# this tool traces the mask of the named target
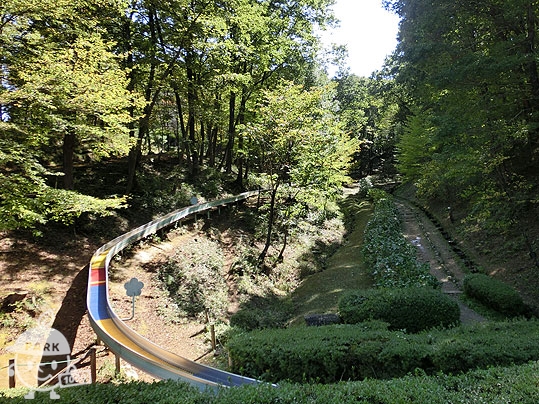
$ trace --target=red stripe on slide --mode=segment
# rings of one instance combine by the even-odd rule
[[[96,269],[92,269],[91,271],[90,280],[90,284],[93,284],[105,282],[106,278],[106,272],[104,268],[100,268]]]

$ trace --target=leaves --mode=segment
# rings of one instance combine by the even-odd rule
[[[430,268],[428,263],[422,263],[418,260],[414,247],[408,243],[402,234],[401,223],[397,215],[397,211],[392,198],[387,194],[385,198],[378,195],[378,199],[375,205],[375,210],[365,229],[365,241],[362,251],[366,265],[374,279],[377,287],[388,287],[397,288],[417,286],[437,287],[437,281],[429,272]],[[381,194],[381,191],[376,190],[375,194]]]
[[[505,232],[520,214],[520,205],[531,198],[533,179],[523,180],[522,174],[532,172],[537,152],[538,134],[537,130],[539,91],[536,44],[534,39],[537,33],[537,9],[529,1],[489,2],[480,3],[432,1],[427,8],[423,1],[391,1],[386,4],[401,15],[400,41],[396,55],[400,64],[397,78],[411,99],[413,116],[408,119],[407,128],[399,142],[399,163],[401,171],[418,185],[421,195],[431,198],[463,199],[468,205],[469,220],[483,227],[500,230],[499,224],[504,223]],[[522,187],[530,192],[521,192]],[[504,215],[495,215],[497,210]],[[489,220],[493,215],[499,218]]]
[[[79,154],[88,154],[94,160],[113,155],[124,155],[129,151],[128,126],[132,121],[129,109],[138,105],[137,97],[127,90],[127,77],[120,65],[120,58],[113,53],[113,44],[105,41],[94,9],[86,10],[84,15],[79,13],[84,3],[76,0],[26,2],[8,1],[1,10],[3,24],[0,32],[2,73],[2,85],[0,89],[0,103],[2,110],[0,153],[0,209],[2,213],[1,229],[28,228],[51,221],[69,224],[86,211],[102,215],[110,214],[110,210],[125,207],[125,198],[98,199],[90,196],[54,188],[48,180],[61,175],[45,167],[57,163],[63,151],[59,147],[67,133],[75,136]],[[101,12],[120,12],[120,2],[113,1],[103,5]],[[69,155],[63,154],[64,165]]]

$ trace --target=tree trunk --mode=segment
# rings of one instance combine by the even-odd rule
[[[137,147],[133,147],[129,150],[128,159],[128,178],[126,192],[128,195],[132,192],[135,186],[136,176],[136,171],[138,159],[139,152]]]
[[[198,155],[199,159],[198,160],[198,166],[202,166],[204,158],[204,150],[205,134],[206,126],[202,120],[200,122],[200,145]]]
[[[284,253],[287,246],[288,237],[289,233],[288,230],[288,226],[286,226],[284,230],[284,238],[283,245],[280,252],[278,257],[277,260],[278,263],[282,262],[284,258]]]
[[[268,226],[265,245],[263,250],[260,254],[258,258],[259,261],[262,265],[264,262],[271,243],[272,234],[275,217],[275,209],[276,197],[279,184],[277,182],[274,188],[271,193],[270,208],[268,222]]]
[[[243,135],[239,134],[238,139],[238,148],[240,151],[237,158],[237,167],[238,171],[237,175],[236,182],[238,189],[242,190],[244,189],[243,182],[243,172],[245,160],[245,156],[243,152],[244,144],[244,140]],[[245,115],[247,99],[246,89],[244,87],[242,94],[238,116],[238,122],[240,125],[245,123]]]
[[[173,88],[174,92],[177,111],[178,117],[179,126],[181,133],[181,151],[182,155],[189,156],[190,154],[190,149],[187,135],[187,131],[183,115],[183,109],[181,103],[181,99],[176,84]]]
[[[195,74],[193,70],[190,66],[194,57],[191,52],[188,52],[186,59],[187,91],[188,117],[187,128],[191,153],[189,157],[190,159],[190,175],[195,178],[198,173],[198,150],[196,142],[195,124],[196,112]]]
[[[536,60],[536,34],[537,22],[533,3],[530,2],[527,7],[526,24],[526,36],[525,47],[526,61],[523,67],[527,73],[529,86],[529,101],[524,101],[525,107],[527,108],[530,115],[534,115],[539,110],[539,79],[538,66]],[[539,141],[539,130],[535,129],[530,131],[529,136],[530,143],[529,152],[532,153]],[[537,118],[534,116],[531,119]]]
[[[155,86],[156,76],[156,69],[159,62],[155,56],[155,49],[152,47],[149,52],[151,59],[150,70],[147,84],[145,90],[145,99],[147,103],[144,108],[143,114],[139,121],[139,129],[136,144],[131,149],[128,156],[128,165],[127,194],[131,193],[135,185],[136,179],[136,172],[142,153],[142,143],[149,130],[149,124],[150,116],[156,103],[160,93],[160,88]],[[151,9],[149,15],[149,23],[152,45],[157,45],[157,37],[155,29],[155,10]]]
[[[532,111],[538,110],[539,104],[539,78],[538,69],[535,52],[536,40],[536,18],[533,4],[531,2],[528,6],[527,15],[527,39],[526,37],[527,49],[529,80],[531,88],[532,102]]]
[[[209,138],[208,139],[208,146],[207,153],[208,165],[211,167],[215,167],[216,148],[217,140],[218,129],[215,125],[208,134]]]
[[[229,106],[229,115],[228,136],[228,140],[225,151],[225,169],[226,173],[232,173],[233,152],[235,137],[235,113],[236,95],[233,91],[230,93]]]
[[[64,189],[70,190],[74,190],[74,175],[73,168],[74,150],[76,137],[74,132],[70,129],[68,129],[64,136],[62,148],[63,154],[63,171],[64,175],[63,179]]]
[[[128,176],[127,193],[131,193],[134,188],[136,179],[136,171],[142,155],[142,144],[149,130],[149,118],[155,104],[155,100],[157,99],[158,93],[155,96],[153,101],[144,108],[144,113],[139,122],[139,131],[135,145],[130,149],[128,157]]]

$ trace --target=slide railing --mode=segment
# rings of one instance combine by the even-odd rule
[[[108,286],[108,267],[113,256],[131,244],[153,234],[159,230],[192,215],[237,202],[258,195],[260,191],[250,191],[231,197],[210,202],[197,204],[177,210],[128,232],[107,243],[97,250],[91,259],[87,292],[87,300],[88,314],[91,325],[100,340],[109,347],[111,351],[137,368],[158,378],[167,379],[183,380],[201,389],[214,388],[221,386],[229,387],[238,385],[259,383],[259,381],[203,365],[166,350],[138,334],[125,324],[115,313],[110,304]]]

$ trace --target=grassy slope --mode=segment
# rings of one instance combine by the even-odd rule
[[[367,288],[371,286],[371,279],[366,273],[360,256],[365,226],[372,212],[372,206],[367,202],[357,202],[356,198],[350,197],[344,203],[344,209],[346,213],[354,223],[353,228],[346,237],[346,244],[339,248],[334,255],[329,258],[326,269],[305,279],[292,295],[292,299],[297,315],[291,323],[295,325],[304,324],[303,316],[309,314],[336,313],[339,298],[346,290]]]

